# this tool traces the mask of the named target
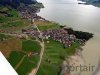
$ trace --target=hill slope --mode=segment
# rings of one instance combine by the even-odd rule
[[[34,4],[38,2],[35,0],[0,0],[0,4],[5,5],[10,5],[16,8],[16,7],[20,6],[21,3],[28,4]]]
[[[86,4],[91,4],[95,6],[100,7],[100,0],[80,0],[86,2]]]

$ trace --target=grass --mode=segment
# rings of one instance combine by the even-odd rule
[[[42,30],[53,29],[58,28],[56,27],[59,27],[54,24],[50,25],[42,26],[38,26],[39,29]]]
[[[17,10],[10,8],[8,12],[8,17],[20,18],[19,17]]]
[[[30,40],[24,40],[22,43],[22,50],[28,52],[40,52],[41,47],[38,42]]]
[[[45,46],[46,44],[45,49],[45,50],[43,58],[42,63],[39,70],[37,75],[42,75],[40,74],[47,75],[57,75],[57,73],[58,73],[60,68],[59,68],[62,63],[63,59],[60,57],[67,57],[75,53],[75,50],[78,46],[79,48],[79,43],[77,41],[73,43],[71,47],[66,47],[68,48],[64,49],[62,44],[58,42],[51,39],[49,39],[49,43],[46,43],[46,40],[45,42]]]
[[[30,57],[25,57],[25,58],[20,66],[17,70],[18,74],[21,75],[28,75],[28,73],[32,71],[32,69],[36,67],[39,57],[35,57],[29,58]]]
[[[10,9],[6,7],[2,7],[1,6],[2,10],[0,10],[1,12],[5,12],[1,14],[0,17],[0,23],[4,23],[12,20],[15,20],[21,17],[18,16],[18,12],[15,10],[10,8]],[[3,15],[3,16],[2,17],[2,15]]]
[[[16,21],[18,22],[12,22],[5,24],[1,26],[2,28],[15,27],[20,27],[25,24],[21,21]]]
[[[10,38],[12,36],[1,34],[0,35],[0,41],[2,41]]]
[[[57,75],[59,70],[59,67],[49,63],[49,64],[46,62],[42,62],[42,63],[38,71],[37,75]]]
[[[23,40],[25,41],[15,38],[11,38],[13,39],[6,40],[0,43],[0,51],[1,49],[3,53],[6,57],[10,63],[15,69],[16,67],[18,65],[18,69],[17,67],[16,71],[20,74],[18,75],[27,75],[27,73],[31,72],[31,70],[37,66],[37,63],[39,59],[39,56],[38,55],[34,55],[30,57],[29,57],[26,55],[30,52],[28,51],[21,50],[24,49],[22,47],[24,46],[25,50],[27,48],[29,50],[33,49],[32,50],[34,53],[35,49],[37,53],[38,52],[40,51],[40,47],[39,43],[35,42],[37,41],[27,40]],[[20,63],[21,60],[23,57],[24,56],[26,56],[23,61]],[[19,63],[21,64],[19,65],[17,64],[19,64]],[[4,36],[3,34],[2,36]],[[24,45],[22,45],[23,43]]]
[[[3,53],[6,57],[10,63],[16,70],[19,74],[20,75],[27,75],[27,73],[31,72],[31,70],[35,68],[37,65],[39,58],[39,56],[37,55],[28,56],[28,54],[30,51],[34,52],[40,52],[40,49],[41,47],[38,42],[30,40],[23,40],[15,38],[14,38],[0,42],[0,51],[1,49]],[[25,50],[29,50],[29,51],[25,51]],[[25,57],[23,60],[24,55]],[[2,36],[4,36],[3,34]]]
[[[27,72],[30,72],[33,68],[34,67],[32,63],[27,60],[29,59],[25,58],[22,63],[21,65],[17,70],[18,74],[21,75],[27,75]]]
[[[31,51],[35,52],[39,52],[40,50],[40,46],[38,42],[30,40],[24,40],[20,40],[20,42],[22,41],[22,43],[21,43],[17,43],[20,44],[22,48],[20,49],[22,50],[15,51],[17,50],[11,50],[11,53],[10,53],[8,58],[7,58],[11,65],[15,68],[19,75],[26,75],[32,71],[32,69],[34,69],[36,67],[39,60],[39,56],[37,55],[28,56],[27,54]],[[13,41],[12,42],[14,45]],[[16,46],[15,44],[14,46]],[[11,48],[12,49],[12,45]],[[28,50],[30,51],[27,51]]]
[[[44,30],[51,29],[59,28],[59,24],[54,22],[41,21],[35,21],[35,23],[38,27],[40,30]]]
[[[15,68],[18,63],[19,63],[21,59],[24,55],[23,53],[15,51],[12,51],[8,59],[9,63]]]
[[[75,50],[78,46],[79,48],[79,43],[78,42],[74,42],[71,47],[68,47],[64,49],[63,45],[60,43],[51,39],[50,40],[49,39],[50,43],[46,43],[45,50],[45,52],[44,59],[45,57],[51,60],[53,64],[54,63],[59,64],[61,59],[60,60],[60,56],[62,56],[62,55],[66,57],[75,53]],[[56,61],[56,62],[55,63],[55,61]]]
[[[4,13],[0,13],[0,30],[8,31],[12,31],[10,32],[14,31],[12,32],[20,30],[25,27],[30,25],[30,21],[25,19],[21,19],[21,18],[18,13],[18,11],[9,7],[6,7],[0,6],[1,11],[0,9],[0,11]]]

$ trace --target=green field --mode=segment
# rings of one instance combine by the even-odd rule
[[[36,52],[40,53],[41,47],[38,42],[37,42],[33,40],[21,40],[22,42],[22,50],[16,51],[11,51],[11,52],[8,58],[7,58],[10,63],[15,69],[18,73],[20,75],[28,75],[28,72],[29,74],[32,70],[33,69],[36,67],[39,60],[39,55],[34,55],[28,56],[28,55],[30,52],[35,53]]]
[[[56,66],[53,64],[48,63],[46,62],[42,62],[42,63],[37,74],[38,75],[57,75],[59,70],[59,66],[60,65]]]
[[[35,68],[38,62],[39,57],[37,56],[36,56],[29,58],[30,57],[25,57],[25,58],[18,69],[15,71],[17,71],[19,75],[29,75],[27,74],[31,72],[33,68]]]
[[[27,57],[27,56],[25,56],[25,53],[22,53],[22,52],[16,52],[16,51],[12,51],[9,57],[8,60],[10,63],[12,65],[18,73],[19,75],[26,75],[31,72],[34,67],[35,68],[38,62],[39,59],[39,56],[31,56],[31,57]],[[23,61],[21,62],[21,60],[23,59]],[[23,57],[24,57],[24,60]],[[25,56],[25,57],[24,56]],[[21,63],[20,62],[21,62]],[[20,64],[20,65],[19,65]],[[17,67],[17,68],[16,68]]]
[[[12,51],[8,59],[8,60],[13,67],[15,68],[16,66],[24,55],[23,53],[15,51]]]
[[[38,42],[29,40],[24,40],[22,43],[22,50],[28,52],[40,52],[41,48]]]
[[[16,30],[20,30],[22,28],[30,25],[30,21],[26,19],[22,19],[19,15],[18,11],[9,7],[5,7],[1,6],[0,9],[0,28],[1,30],[5,30],[6,32],[6,30],[11,31],[13,30],[13,32]]]
[[[43,58],[42,63],[39,70],[37,75],[42,75],[40,74],[47,75],[57,75],[58,71],[59,73],[60,68],[59,68],[61,65],[64,58],[66,58],[71,55],[75,53],[75,49],[79,47],[79,43],[77,41],[72,43],[74,44],[70,47],[64,49],[63,45],[60,43],[51,39],[50,38],[49,43],[46,43],[45,41],[45,46],[46,44],[45,49],[45,50]]]
[[[41,25],[37,27],[41,30],[54,29],[59,28],[59,25],[56,23],[51,23],[53,22],[49,23],[46,25]]]
[[[38,27],[40,30],[54,29],[60,28],[59,27],[60,25],[58,23],[45,21],[37,21],[36,19],[35,23]]]
[[[2,23],[9,22],[13,20],[13,21],[16,20],[17,20],[21,17],[18,16],[18,12],[15,10],[11,8],[3,7],[2,6],[0,11],[3,13],[0,13],[0,23]]]

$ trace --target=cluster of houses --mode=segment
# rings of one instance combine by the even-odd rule
[[[43,18],[37,15],[37,13],[39,10],[40,9],[35,9],[34,7],[34,9],[30,7],[26,6],[21,7],[19,9],[19,13],[21,17],[21,18],[26,19],[33,19],[33,18],[37,20],[45,20],[45,18]]]
[[[29,19],[35,17],[36,16],[35,12],[37,11],[30,9],[32,8],[26,7],[22,8],[20,8],[19,11],[21,18],[25,19]]]
[[[33,29],[26,29],[28,30],[23,29],[22,32],[23,33],[28,35],[29,36],[39,37],[40,34],[37,30]]]
[[[44,40],[45,39],[47,39],[52,38],[52,39],[61,43],[65,46],[63,47],[70,47],[72,45],[72,41],[73,43],[76,39],[75,35],[71,34],[70,36],[67,31],[62,28],[61,29],[57,29],[47,30],[42,32]]]
[[[49,38],[53,38],[52,39],[61,43],[65,46],[63,47],[70,47],[72,45],[72,41],[73,43],[76,39],[75,35],[71,34],[72,35],[68,34],[68,32],[62,28],[60,29],[54,29],[42,31],[41,30],[42,36],[43,39],[47,39],[48,41]],[[37,37],[41,36],[40,35],[40,34],[37,30],[33,29],[30,29],[26,30],[22,30],[23,33],[29,35]]]

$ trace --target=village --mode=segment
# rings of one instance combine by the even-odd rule
[[[53,29],[42,31],[41,32],[43,37],[41,37],[45,40],[46,39],[47,40],[51,38],[54,40],[59,42],[63,44],[65,48],[66,47],[70,47],[73,42],[75,42],[76,38],[75,35],[71,34],[73,35],[69,35],[67,31],[62,28],[58,29]],[[37,30],[33,29],[29,29],[25,30],[21,30],[23,31],[21,32],[30,36],[34,36],[40,38],[41,38],[40,35],[40,34]]]

